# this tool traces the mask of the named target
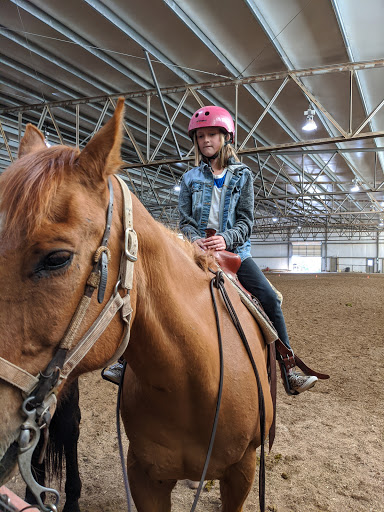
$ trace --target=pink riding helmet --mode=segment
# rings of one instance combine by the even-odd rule
[[[189,123],[188,129],[188,133],[192,140],[195,130],[202,127],[217,127],[222,128],[229,133],[231,138],[229,142],[233,142],[234,140],[235,129],[233,120],[229,112],[223,108],[215,106],[207,106],[199,109],[194,113]]]

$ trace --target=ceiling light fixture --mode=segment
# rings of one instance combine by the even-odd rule
[[[45,130],[44,128],[44,137],[45,141],[44,139],[45,144],[48,148],[52,146],[52,145],[49,141],[48,139],[50,134],[49,133],[46,128]]]
[[[272,220],[275,224],[278,220],[278,218],[274,217],[273,216]]]
[[[177,183],[174,187],[174,191],[176,192],[180,192],[180,185],[178,184]]]
[[[356,178],[352,180],[353,185],[351,189],[351,192],[358,192],[360,189],[359,182],[360,181]]]
[[[317,125],[313,118],[315,118],[314,117],[316,113],[314,109],[313,109],[310,104],[308,110],[304,111],[304,115],[306,116],[306,122],[302,128],[302,130],[307,131],[313,131],[317,129]]]

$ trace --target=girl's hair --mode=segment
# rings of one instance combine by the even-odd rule
[[[221,147],[218,153],[218,160],[219,166],[223,169],[228,166],[228,161],[230,157],[234,158],[238,163],[240,161],[233,146],[229,143],[225,145],[225,136],[224,132],[220,130]],[[193,134],[195,157],[195,166],[199,166],[201,159],[205,162],[207,162],[207,158],[200,152],[195,131],[194,136]]]

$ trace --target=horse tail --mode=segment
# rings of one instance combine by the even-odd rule
[[[65,481],[66,503],[70,503],[69,507],[73,505],[69,510],[78,510],[78,501],[81,491],[81,480],[79,475],[77,453],[77,445],[79,434],[79,429],[81,416],[79,405],[79,392],[78,379],[66,385],[65,389],[59,398],[57,408],[50,425],[48,442],[45,457],[42,463],[38,463],[44,439],[40,438],[38,446],[37,446],[31,460],[33,474],[37,482],[43,486],[52,486],[51,482],[54,476],[58,481],[61,488],[63,477],[64,462],[65,460],[66,476]],[[25,498],[28,503],[36,504],[36,498],[27,486]]]
[[[50,427],[46,456],[46,474],[53,475],[59,480],[61,485],[63,475],[64,463],[66,461],[67,470],[74,469],[77,471],[77,446],[81,416],[79,405],[79,391],[78,378],[67,385],[60,396],[58,402],[57,409],[52,419]],[[72,462],[76,464],[76,468],[72,468],[68,467]]]

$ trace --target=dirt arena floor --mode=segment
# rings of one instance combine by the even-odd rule
[[[293,348],[308,365],[331,375],[331,380],[318,382],[312,390],[295,397],[287,397],[280,381],[278,389],[278,412],[276,440],[272,451],[267,458],[267,510],[278,512],[384,512],[384,386],[383,382],[384,338],[383,317],[384,275],[351,274],[275,274],[267,274],[271,281],[284,295],[283,308]],[[81,378],[82,418],[79,461],[83,484],[81,512],[116,512],[126,509],[117,444],[115,421],[116,387],[102,380],[98,372]],[[173,493],[173,512],[189,512],[195,493],[183,482],[179,482]],[[220,511],[219,486],[216,481],[212,488],[203,492],[197,511]],[[258,511],[257,481],[244,507],[244,511]],[[19,475],[8,487],[23,492]]]

